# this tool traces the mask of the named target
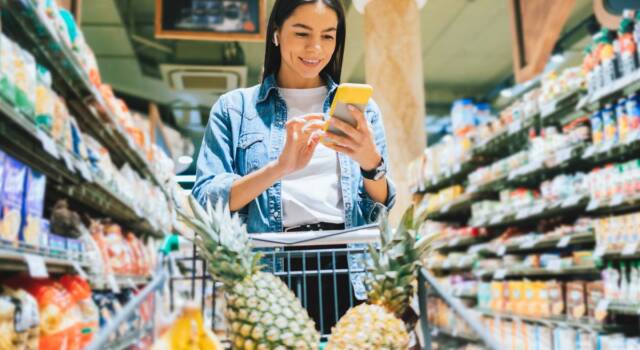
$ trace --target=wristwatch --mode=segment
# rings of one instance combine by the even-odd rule
[[[380,162],[378,166],[372,170],[366,171],[361,168],[360,168],[362,176],[366,179],[370,180],[377,181],[381,179],[385,176],[387,172],[387,168],[386,163],[382,157],[381,158]]]

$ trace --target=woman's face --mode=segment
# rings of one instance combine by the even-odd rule
[[[311,4],[302,5],[296,8],[290,17],[286,20],[278,31],[278,37],[282,59],[281,66],[281,73],[292,74],[298,78],[307,79],[316,79],[324,67],[329,63],[336,47],[336,35],[338,23],[338,17],[334,10],[326,6],[322,1]]]

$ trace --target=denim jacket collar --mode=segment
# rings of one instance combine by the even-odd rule
[[[276,79],[275,74],[271,74],[261,83],[258,95],[257,102],[260,103],[264,102],[268,97],[270,93],[278,88]],[[321,76],[325,82],[328,89],[328,94],[331,95],[335,90],[338,86],[338,84],[334,82],[330,75],[321,72]]]

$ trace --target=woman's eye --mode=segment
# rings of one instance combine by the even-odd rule
[[[298,37],[306,37],[309,35],[306,33],[296,33],[294,34]]]
[[[326,40],[334,40],[334,37],[330,35],[326,35],[322,37]]]

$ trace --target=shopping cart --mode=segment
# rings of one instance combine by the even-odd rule
[[[315,321],[324,342],[328,338],[332,327],[348,309],[363,301],[363,290],[359,290],[366,272],[365,263],[369,243],[377,243],[379,238],[378,225],[371,225],[340,231],[282,233],[250,234],[254,249],[261,251],[264,255],[263,262],[265,270],[270,271],[283,280],[301,301],[311,317]],[[468,328],[475,336],[474,342],[490,349],[498,349],[494,340],[487,334],[477,318],[473,315],[456,299],[451,297],[426,270],[421,270],[419,276],[418,298],[413,308],[420,314],[420,325],[417,337],[417,349],[431,349],[431,340],[437,329],[430,318],[427,307],[435,297],[450,306],[460,322],[468,324]],[[223,299],[219,292],[221,284],[214,282],[208,273],[206,262],[199,258],[196,247],[192,247],[191,256],[179,258],[190,273],[170,278],[169,291],[173,294],[187,286],[187,296],[200,301],[203,310],[208,310],[206,317],[212,329],[218,333],[224,333],[225,327],[221,309],[217,303]]]

